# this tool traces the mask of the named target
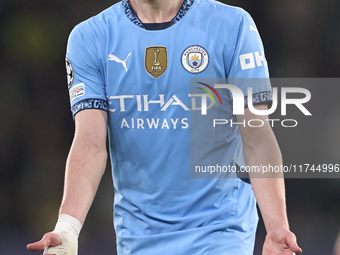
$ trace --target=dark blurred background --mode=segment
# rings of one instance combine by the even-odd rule
[[[76,24],[98,13],[116,2],[106,0],[60,1],[26,0],[0,0],[0,255],[31,254],[24,249],[27,243],[40,239],[43,233],[54,228],[62,195],[63,178],[65,161],[73,137],[74,125],[69,107],[64,58],[68,35]],[[243,7],[252,15],[262,36],[272,77],[339,77],[340,69],[340,2],[336,0],[288,0],[284,1],[274,0],[231,0],[222,2]],[[324,255],[331,254],[334,242],[340,226],[340,179],[287,179],[286,183],[288,212],[292,229],[297,235],[301,246],[307,255]],[[339,151],[340,137],[339,130],[340,88],[333,88],[331,95],[321,84],[318,93],[312,95],[324,105],[322,110],[318,109],[321,125],[287,131],[286,129],[274,128],[286,163],[295,163],[303,158],[325,163],[339,163]],[[98,254],[115,254],[115,240],[112,224],[113,189],[109,169],[103,179],[96,199],[81,234],[79,251],[81,255]],[[255,253],[259,255],[265,234],[263,225],[260,221]]]

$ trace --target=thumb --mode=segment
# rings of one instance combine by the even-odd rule
[[[291,251],[297,254],[301,254],[302,253],[302,249],[297,245],[297,240],[295,235],[291,232],[290,232],[288,236],[287,234],[287,242]]]
[[[60,237],[57,234],[53,233],[46,233],[40,241],[33,243],[27,245],[27,249],[31,251],[38,251],[43,250],[48,246],[53,247],[58,246],[62,244]]]

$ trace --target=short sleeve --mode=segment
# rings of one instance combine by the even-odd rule
[[[229,68],[227,71],[228,83],[238,86],[242,91],[245,96],[245,108],[247,104],[248,89],[251,88],[253,95],[253,103],[255,104],[272,101],[272,92],[269,77],[268,64],[265,56],[264,49],[260,35],[254,22],[250,15],[246,12],[242,10],[242,14],[237,33],[234,49]]]
[[[71,110],[74,117],[79,111],[87,109],[99,109],[107,111],[107,101],[104,78],[98,55],[98,50],[96,44],[96,40],[94,32],[91,33],[91,27],[82,23],[74,28],[69,37],[66,56],[66,61],[67,79],[71,106]]]

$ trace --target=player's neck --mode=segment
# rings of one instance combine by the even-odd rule
[[[172,1],[164,0],[129,0],[132,7],[136,13],[141,22],[146,23],[159,23],[171,21],[175,17],[181,6],[184,0],[170,0]]]

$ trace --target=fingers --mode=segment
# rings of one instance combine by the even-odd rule
[[[60,238],[57,234],[53,233],[46,233],[40,241],[33,243],[27,245],[27,249],[31,251],[38,251],[43,250],[48,246],[53,247],[61,245],[61,243],[62,243]]]
[[[291,252],[292,251],[296,254],[301,254],[302,253],[302,249],[296,244],[294,244],[290,245]]]
[[[291,231],[287,236],[286,239],[287,237],[287,242],[289,245],[290,250],[295,253],[297,254],[301,254],[302,253],[302,249],[297,245],[297,240],[295,234],[294,235]]]

